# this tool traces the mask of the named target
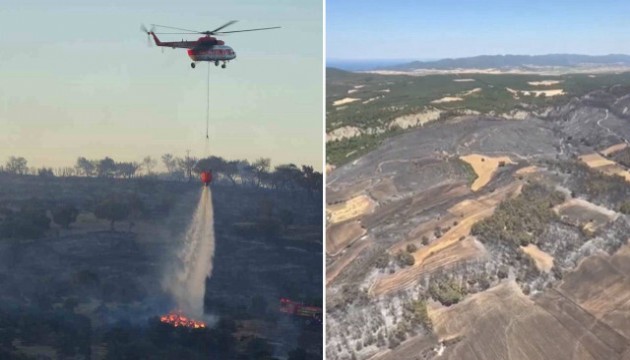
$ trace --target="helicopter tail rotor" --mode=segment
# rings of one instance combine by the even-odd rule
[[[150,38],[155,29],[156,28],[152,25],[150,29],[146,29],[148,28],[143,24],[141,24],[140,30],[144,33],[148,34],[147,35],[147,44],[150,48],[152,45],[151,38]]]

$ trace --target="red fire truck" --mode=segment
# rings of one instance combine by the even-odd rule
[[[305,305],[302,303],[293,301],[289,299],[285,298],[280,298],[280,312],[281,312],[304,319],[304,320],[307,325],[314,324],[322,324],[322,307],[310,306]]]

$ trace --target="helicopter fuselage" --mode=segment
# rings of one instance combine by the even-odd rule
[[[188,54],[191,59],[196,62],[201,61],[217,62],[218,61],[228,61],[232,60],[236,58],[236,54],[233,49],[229,46],[225,45],[213,45],[206,48],[188,49]]]

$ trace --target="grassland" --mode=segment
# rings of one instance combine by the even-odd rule
[[[477,154],[471,154],[466,156],[461,157],[461,160],[466,162],[472,166],[477,177],[471,186],[471,190],[476,191],[480,189],[488,183],[498,168],[507,164],[513,164],[512,160],[508,156],[496,157],[490,157]]]

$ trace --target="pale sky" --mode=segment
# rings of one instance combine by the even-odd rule
[[[73,166],[78,156],[96,159],[109,156],[118,161],[138,161],[148,155],[158,158],[166,152],[182,157],[189,148],[194,156],[205,156],[206,83],[207,63],[201,63],[193,70],[185,49],[170,49],[147,46],[146,35],[140,32],[140,25],[154,23],[203,31],[213,29],[231,20],[240,20],[226,30],[279,26],[283,29],[229,35],[221,38],[236,51],[238,57],[224,68],[211,66],[210,154],[232,159],[270,157],[273,165],[285,163],[307,164],[322,170],[322,1],[318,0],[160,1],[29,1],[5,0],[0,11],[0,164],[12,155],[25,157],[31,166]],[[160,40],[181,40],[183,35],[161,35]],[[198,36],[184,36],[191,41]]]
[[[332,59],[432,59],[502,54],[527,54],[572,53],[595,55],[614,53],[630,54],[630,1],[625,0],[394,0],[329,0],[326,8],[327,34],[327,58]]]

